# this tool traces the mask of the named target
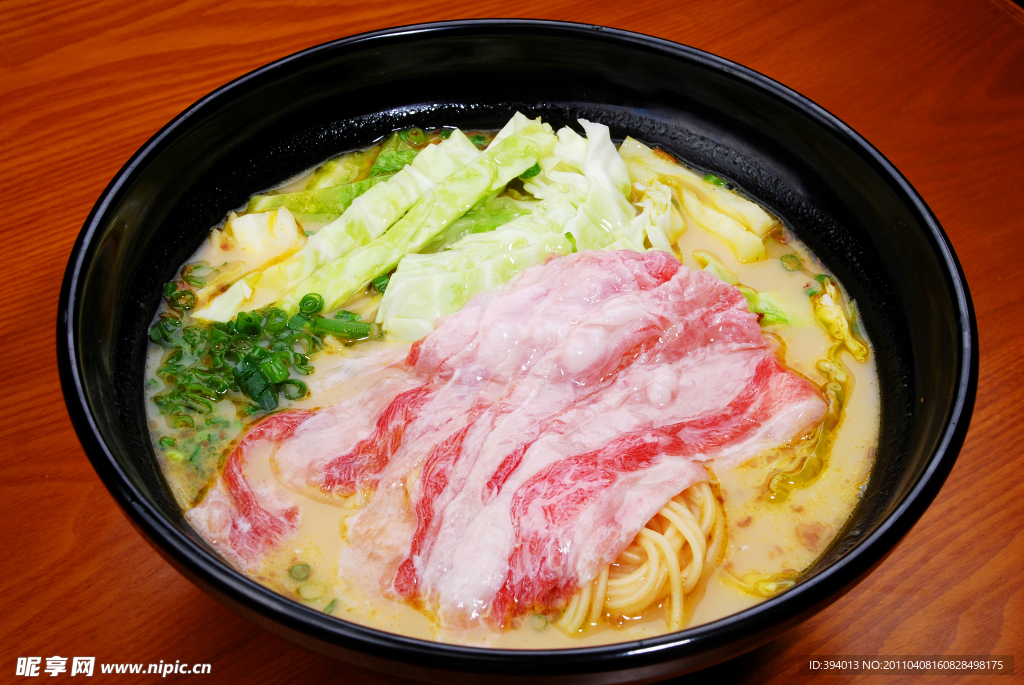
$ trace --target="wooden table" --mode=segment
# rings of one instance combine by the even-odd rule
[[[965,447],[948,481],[922,520],[876,572],[833,606],[765,647],[702,674],[709,682],[782,682],[830,677],[798,675],[800,654],[909,655],[1017,654],[1016,676],[1024,670],[1024,482],[1017,425],[1024,400],[1024,265],[1024,11],[1007,0],[788,0],[603,2],[590,11],[569,0],[509,3],[484,0],[367,2],[345,6],[312,0],[189,0],[173,3],[156,0],[5,0],[0,9],[0,165],[3,191],[2,368],[6,409],[0,422],[0,493],[3,572],[0,578],[0,682],[13,681],[17,656],[96,656],[98,662],[209,662],[213,670],[205,682],[379,682],[375,678],[292,645],[240,619],[179,576],[134,532],[94,474],[66,417],[55,366],[55,314],[59,286],[71,246],[98,194],[129,156],[168,120],[213,88],[271,60],[331,39],[392,25],[444,19],[509,15],[591,22],[656,35],[707,50],[758,70],[811,98],[858,130],[902,171],[934,210],[962,261],[977,308],[982,354],[977,407]]]

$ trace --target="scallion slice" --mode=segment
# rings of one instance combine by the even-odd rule
[[[360,315],[350,311],[344,310],[340,310],[333,315],[333,318],[346,321],[360,321],[361,319]]]
[[[385,291],[391,277],[387,274],[381,274],[372,280],[371,283],[372,287],[378,292],[383,294]]]
[[[267,377],[270,383],[276,384],[286,380],[289,376],[288,370],[275,355],[266,361],[260,363],[260,368]]]
[[[169,304],[170,306],[186,310],[193,308],[197,299],[195,293],[189,290],[182,290],[173,294],[169,299]]]
[[[788,271],[798,271],[802,269],[802,262],[799,256],[795,254],[787,254],[780,257],[783,267]]]
[[[303,381],[296,379],[288,379],[281,382],[278,386],[285,398],[291,401],[296,401],[304,399],[308,393],[308,386]]]
[[[319,315],[314,321],[313,327],[314,333],[323,335],[330,334],[339,337],[354,339],[364,338],[369,336],[372,329],[371,324],[359,322],[336,319],[328,319]]]
[[[324,299],[319,293],[309,293],[300,300],[299,307],[301,313],[307,315],[311,316],[320,312],[324,304]]]
[[[273,335],[282,331],[286,328],[288,321],[288,314],[283,310],[276,307],[271,307],[264,310],[263,314],[266,319],[265,329]]]
[[[310,318],[299,312],[290,318],[287,325],[289,329],[296,331],[300,331],[310,322]]]
[[[541,168],[539,162],[528,169],[522,173],[519,177],[521,179],[528,179],[533,177],[537,175],[541,172]]]

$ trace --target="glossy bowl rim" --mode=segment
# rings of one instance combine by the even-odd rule
[[[149,543],[195,582],[196,576],[219,596],[242,605],[280,625],[319,640],[381,658],[443,670],[516,675],[603,672],[614,659],[614,670],[637,668],[659,662],[692,657],[720,645],[737,643],[776,628],[786,628],[835,600],[886,557],[922,515],[945,481],[963,444],[975,401],[978,373],[978,339],[976,317],[964,274],[947,236],[928,206],[901,173],[877,150],[850,127],[814,102],[759,72],[695,48],[635,32],[587,24],[531,19],[469,19],[392,27],[349,36],[302,50],[257,68],[202,97],[166,124],[133,154],[105,188],[87,218],[70,254],[60,293],[57,328],[58,366],[65,403],[82,446],[108,491]],[[640,48],[716,70],[764,91],[823,126],[880,168],[880,174],[895,183],[903,200],[930,234],[938,260],[950,281],[956,307],[960,356],[952,405],[938,445],[922,474],[885,520],[832,565],[776,597],[707,624],[655,637],[598,646],[563,649],[525,650],[466,646],[411,638],[331,617],[296,603],[246,577],[194,543],[167,522],[121,470],[91,414],[76,350],[76,311],[82,277],[92,245],[120,191],[153,151],[199,112],[231,98],[234,91],[253,80],[290,65],[338,50],[357,50],[379,41],[466,35],[481,31],[511,36],[529,32],[611,42],[625,48]]]

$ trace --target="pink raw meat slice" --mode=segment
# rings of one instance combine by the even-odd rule
[[[668,499],[707,475],[690,457],[702,459],[725,454],[753,456],[763,447],[776,445],[821,419],[825,404],[805,380],[781,369],[740,292],[706,274],[678,268],[676,278],[631,303],[634,308],[657,316],[665,327],[620,365],[616,376],[590,396],[577,395],[558,417],[543,417],[543,397],[559,397],[561,388],[548,383],[539,397],[527,393],[517,407],[511,398],[502,399],[500,410],[479,430],[481,420],[469,432],[483,434],[486,445],[466,454],[473,441],[467,437],[461,444],[463,456],[444,461],[452,473],[442,474],[448,487],[416,500],[417,525],[412,549],[393,588],[399,595],[410,596],[414,589],[438,608],[442,619],[455,625],[490,613],[489,604],[508,576],[509,554],[516,542],[510,497],[530,476],[570,455],[592,450],[621,436],[635,435],[683,418],[704,417],[727,407],[753,379],[760,363],[768,364],[777,387],[768,396],[778,399],[790,392],[788,400],[777,401],[773,420],[739,422],[742,428],[728,445],[709,442],[703,452],[686,451],[687,459],[642,460],[638,474],[616,482],[611,496],[618,506],[596,508],[613,517],[581,516],[570,528],[575,536],[568,566],[575,572],[543,597],[523,594],[523,601],[553,601],[571,593],[576,581],[586,582],[618,554]],[[508,479],[512,478],[512,491],[494,500]],[[757,436],[777,441],[763,445]],[[521,379],[509,395],[526,384]]]
[[[711,459],[735,464],[798,435],[820,420],[826,408],[815,387],[782,367],[739,291],[704,272],[691,272],[666,253],[583,252],[527,269],[503,291],[477,296],[411,349],[407,360],[420,384],[402,394],[378,417],[371,433],[326,466],[323,484],[331,488],[377,487],[372,501],[350,524],[349,546],[342,550],[340,572],[372,580],[398,595],[436,609],[443,623],[462,626],[478,618],[499,624],[529,611],[555,608],[617,556],[668,499],[707,476],[701,463]]]
[[[358,458],[344,464],[339,456],[353,451],[352,444],[359,446],[374,442],[388,422],[389,408],[399,398],[420,384],[404,361],[407,351],[400,347],[383,347],[352,358],[314,381],[314,392],[338,392],[341,397],[337,402],[320,410],[279,447],[271,461],[277,480],[286,487],[300,494],[330,503],[336,501],[338,495],[351,495],[362,487],[356,475],[369,475],[373,470],[374,459],[380,457],[373,449],[354,450]]]
[[[415,517],[406,505],[405,481],[414,470],[423,467],[437,447],[456,434],[462,439],[470,424],[477,433],[486,428],[479,418],[494,407],[500,415],[511,386],[530,373],[545,402],[532,405],[543,417],[555,415],[576,397],[586,395],[611,378],[624,357],[659,332],[659,318],[627,304],[629,296],[657,287],[678,270],[678,262],[666,254],[606,253],[584,253],[571,260],[549,260],[541,276],[526,271],[509,290],[474,297],[461,311],[446,318],[440,329],[412,347],[409,357],[428,394],[416,396],[423,403],[400,416],[401,446],[389,453],[388,463],[379,476],[380,485],[372,502],[352,523],[352,550],[342,564],[354,568],[365,566],[367,556],[382,560],[390,549],[393,560],[384,563],[384,575],[393,574],[398,562],[408,553]],[[377,444],[359,445],[343,458],[348,463],[360,463],[359,453],[378,454]],[[594,345],[593,331],[602,316],[609,320],[602,323],[613,332],[599,345]],[[571,384],[565,376],[567,367],[574,371]],[[366,459],[375,466],[385,460]]]
[[[759,358],[753,374],[741,392],[725,408],[671,424],[621,433],[598,449],[555,462],[529,478],[512,496],[511,519],[515,534],[504,585],[493,601],[490,619],[500,623],[534,610],[556,607],[621,553],[648,519],[678,491],[667,486],[681,482],[656,479],[642,488],[631,488],[631,476],[676,462],[695,464],[687,458],[712,459],[738,444],[749,444],[767,423],[778,423],[778,409],[792,403],[804,407],[806,423],[781,430],[788,439],[818,421],[825,412],[824,403],[810,384],[782,368],[770,353]],[[748,458],[759,451],[756,447],[745,452]],[[649,506],[641,506],[641,498],[648,498]]]
[[[298,427],[313,416],[313,412],[294,410],[269,416],[253,426],[228,457],[223,471],[216,484],[198,506],[186,512],[186,516],[204,537],[247,570],[255,570],[264,554],[297,529],[300,511],[296,506],[289,507],[269,492],[258,492],[251,487],[245,475],[244,467],[251,451],[265,440],[278,444],[292,437]]]

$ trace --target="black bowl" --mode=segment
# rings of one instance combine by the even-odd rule
[[[926,509],[950,471],[966,434],[976,390],[978,355],[976,323],[965,279],[945,234],[921,198],[885,158],[843,123],[803,97],[759,74],[701,51],[650,37],[599,27],[539,21],[488,20],[444,23],[385,30],[336,41],[293,55],[244,76],[196,103],[147,142],[109,184],[92,211],[72,251],[60,296],[58,341],[61,381],[68,409],[85,451],[115,500],[154,548],[195,584],[240,614],[298,644],[370,669],[432,681],[530,679],[617,682],[662,678],[722,661],[764,643],[838,599],[886,556]],[[148,327],[166,283],[226,212],[245,203],[249,196],[342,151],[357,148],[399,127],[457,125],[465,129],[497,129],[516,109],[560,127],[582,117],[609,125],[614,138],[629,135],[666,149],[692,165],[732,180],[776,213],[817,253],[857,300],[879,364],[883,418],[875,471],[864,497],[839,537],[795,588],[750,609],[704,626],[649,639],[594,648],[526,652],[462,647],[410,639],[345,622],[299,605],[235,572],[190,528],[170,496],[148,438],[142,387]]]

